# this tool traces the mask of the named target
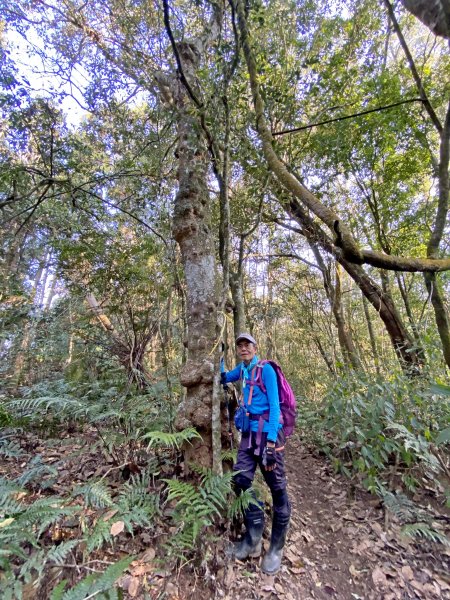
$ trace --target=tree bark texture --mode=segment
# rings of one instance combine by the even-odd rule
[[[427,248],[427,257],[434,258],[438,256],[440,243],[442,238],[447,220],[449,202],[450,186],[449,170],[450,156],[450,100],[449,102],[444,125],[440,134],[440,155],[438,175],[439,185],[438,208],[433,230]],[[450,325],[448,313],[443,295],[436,274],[432,273],[424,273],[425,282],[432,304],[434,311],[436,324],[442,345],[444,358],[448,368],[450,368]]]
[[[430,273],[425,273],[424,276],[426,285],[434,311],[436,324],[442,345],[444,358],[447,366],[450,368],[450,326],[448,313],[443,295],[440,289],[436,274]]]
[[[422,80],[397,19],[392,5],[389,0],[384,0],[392,24],[408,62],[409,67],[426,110],[440,138],[438,170],[438,205],[434,223],[427,247],[427,258],[433,260],[439,260],[439,248],[447,219],[449,203],[450,184],[449,173],[450,151],[450,101],[448,102],[446,116],[442,124],[426,93]],[[450,0],[402,0],[407,9],[411,11],[438,35],[448,36],[450,29]],[[446,364],[450,369],[450,324],[444,300],[436,277],[431,273],[424,272],[425,283],[432,302],[436,324],[443,348],[443,353]]]
[[[380,363],[373,326],[368,304],[366,297],[362,294],[363,307],[367,325],[369,336],[372,352],[374,362],[377,375],[380,375]]]
[[[188,335],[184,342],[187,349],[187,360],[181,371],[180,382],[188,390],[181,404],[176,422],[177,430],[194,426],[202,436],[202,440],[185,449],[186,462],[192,461],[211,466],[211,427],[213,382],[215,369],[214,350],[211,343],[215,339],[217,320],[217,294],[215,257],[210,222],[210,204],[207,186],[207,152],[203,133],[184,86],[179,82],[174,94],[178,117],[178,181],[179,187],[175,200],[173,223],[173,235],[179,245],[186,283],[186,310]],[[192,81],[199,63],[199,54],[194,46],[185,41],[178,48],[185,76]]]
[[[230,285],[233,304],[234,330],[234,338],[247,329],[246,328],[245,303],[244,297],[242,275],[242,271],[241,269],[236,272],[230,272]]]

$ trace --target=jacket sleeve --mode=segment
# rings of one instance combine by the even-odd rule
[[[267,441],[276,442],[278,433],[280,418],[280,405],[279,401],[277,377],[274,369],[269,363],[263,366],[262,376],[263,382],[266,388],[266,392],[269,403],[269,420],[268,424],[269,428],[267,437]]]
[[[239,363],[233,370],[226,372],[225,377],[225,382],[228,383],[234,382],[239,380],[241,373],[241,366]]]

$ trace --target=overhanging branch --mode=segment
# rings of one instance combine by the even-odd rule
[[[436,272],[450,270],[450,259],[444,259],[414,258],[393,256],[370,250],[362,250],[350,229],[338,216],[334,211],[322,203],[318,198],[290,173],[275,151],[273,143],[273,137],[264,114],[264,104],[259,87],[259,79],[253,52],[250,45],[250,36],[247,24],[243,0],[237,0],[236,7],[241,35],[242,45],[249,75],[256,121],[256,128],[261,141],[264,155],[270,169],[282,186],[307,208],[335,234],[335,245],[341,248],[345,260],[357,264],[365,263],[377,267],[391,270],[415,272]],[[428,100],[425,96],[424,103]]]

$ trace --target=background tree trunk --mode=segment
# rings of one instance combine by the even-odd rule
[[[338,333],[338,337],[343,359],[346,365],[356,369],[362,369],[362,365],[360,360],[349,329],[346,322],[342,306],[341,285],[341,275],[339,271],[339,266],[336,262],[336,280],[335,285],[332,284],[330,273],[324,261],[316,244],[309,243],[322,274],[325,292],[330,303]]]
[[[416,349],[408,332],[402,321],[400,316],[390,295],[384,292],[372,279],[361,266],[346,260],[342,253],[338,252],[329,238],[305,211],[295,197],[288,202],[284,202],[283,205],[290,217],[300,225],[299,233],[303,234],[312,244],[316,243],[327,252],[333,255],[359,287],[364,295],[377,311],[385,326],[391,340],[393,347],[403,369],[407,372],[415,371],[423,362],[420,352]]]

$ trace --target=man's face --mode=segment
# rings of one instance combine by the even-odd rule
[[[237,353],[239,357],[245,364],[249,364],[256,355],[256,345],[250,342],[245,340],[240,340],[237,345]]]

